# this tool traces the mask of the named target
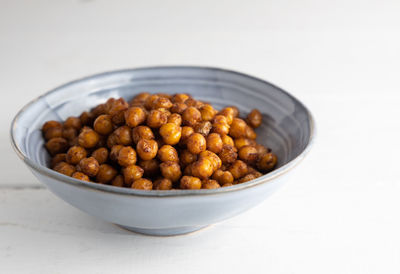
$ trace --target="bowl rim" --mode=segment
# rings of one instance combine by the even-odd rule
[[[66,83],[55,88],[37,97],[29,102],[19,110],[11,122],[10,133],[10,140],[13,148],[17,154],[29,167],[43,175],[60,182],[94,191],[98,191],[116,194],[137,196],[146,197],[171,197],[182,196],[205,195],[212,195],[243,190],[267,183],[272,183],[273,180],[283,175],[294,168],[303,160],[310,150],[314,143],[316,134],[315,121],[310,111],[302,102],[292,95],[281,88],[265,80],[240,72],[222,68],[203,66],[179,66],[154,66],[133,68],[114,70],[83,77]],[[269,85],[283,93],[298,103],[305,109],[310,125],[310,136],[307,144],[301,153],[282,166],[262,176],[250,181],[232,186],[215,189],[182,190],[178,189],[174,190],[140,190],[128,188],[115,187],[115,186],[82,181],[59,173],[45,166],[38,164],[29,158],[21,149],[15,141],[14,131],[17,126],[19,118],[30,106],[34,104],[40,99],[59,90],[80,82],[91,80],[95,78],[102,77],[109,75],[127,72],[149,70],[154,69],[187,69],[210,70],[223,72],[249,78],[263,83]]]

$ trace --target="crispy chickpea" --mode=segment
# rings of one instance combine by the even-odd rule
[[[212,125],[212,132],[217,133],[221,135],[227,135],[229,133],[230,127],[228,123],[215,123],[213,124]]]
[[[270,152],[270,149],[260,144],[255,144],[255,148],[256,148],[259,155],[260,156]]]
[[[255,164],[257,161],[259,156],[257,150],[254,146],[247,145],[242,147],[239,150],[238,155],[240,159],[249,164]]]
[[[203,135],[202,135],[198,133],[192,133],[187,140],[187,148],[190,152],[194,154],[198,154],[205,150],[206,150],[206,140]]]
[[[57,163],[53,169],[57,172],[61,173],[67,176],[72,176],[72,174],[76,171],[75,167],[65,162],[59,162],[58,165]]]
[[[135,127],[143,123],[146,119],[146,114],[143,108],[139,107],[131,107],[125,111],[125,120],[126,124],[130,127]]]
[[[159,174],[160,170],[159,166],[159,162],[155,159],[150,159],[152,160],[143,160],[139,161],[138,165],[144,170],[144,176],[149,177],[153,177]]]
[[[91,156],[95,158],[98,162],[100,164],[102,164],[106,162],[108,158],[109,154],[108,150],[104,147],[101,147],[92,152]]]
[[[153,184],[153,189],[160,190],[171,190],[173,185],[171,180],[166,178],[158,178]]]
[[[223,143],[221,137],[218,133],[212,133],[208,135],[206,141],[206,145],[207,149],[215,153],[219,153],[222,151]]]
[[[233,183],[234,179],[233,175],[228,171],[224,171],[220,169],[219,169],[215,171],[212,177],[213,179],[218,181],[221,185],[228,184],[230,183],[231,184]]]
[[[163,145],[158,151],[157,155],[159,159],[163,162],[171,161],[174,162],[179,162],[179,159],[178,154],[176,150],[173,146],[169,145]]]
[[[171,100],[172,99],[172,95],[167,93],[159,93],[155,94],[158,95],[160,97],[166,98]]]
[[[227,184],[223,184],[222,187],[226,187],[233,186],[233,183],[225,183]]]
[[[261,156],[258,161],[257,164],[258,169],[262,170],[263,171],[269,171],[273,169],[276,166],[277,162],[277,156],[273,153],[270,152]]]
[[[253,109],[247,116],[246,121],[251,127],[256,128],[260,126],[262,122],[262,116],[261,112],[257,109]]]
[[[175,103],[183,103],[191,97],[187,94],[179,93],[181,94],[177,94],[173,95],[172,100]]]
[[[118,145],[119,144],[119,140],[117,136],[116,135],[112,133],[113,134],[110,134],[107,138],[106,143],[107,147],[111,149],[114,145]]]
[[[220,186],[216,180],[208,179],[204,180],[203,179],[202,185],[202,189],[213,189],[220,188]]]
[[[185,101],[185,104],[190,107],[194,107],[198,109],[200,109],[204,104],[204,103],[198,100],[192,99],[194,98],[189,98],[189,99]]]
[[[158,95],[154,94],[152,95],[150,95],[146,100],[144,106],[145,104],[145,108],[149,110],[154,109],[153,104],[154,106],[154,102],[160,97]]]
[[[214,166],[211,160],[210,159],[205,157],[206,158],[201,158],[197,161],[192,164],[191,172],[193,176],[203,179],[205,179],[211,176],[213,172],[213,168]]]
[[[71,128],[64,128],[62,131],[62,137],[70,142],[71,141],[72,141],[78,136],[78,132],[75,128],[69,127]]]
[[[158,150],[158,145],[156,141],[154,140],[141,139],[141,140],[137,143],[136,150],[142,160],[149,160],[154,158],[155,157],[156,157]]]
[[[94,119],[100,115],[103,114],[107,114],[107,112],[106,105],[104,104],[100,104],[98,105],[91,110],[91,112],[93,119]]]
[[[53,128],[49,128],[44,132],[44,136],[45,140],[49,140],[53,138],[59,137],[63,137],[63,129],[60,127],[51,127]]]
[[[236,160],[231,166],[229,169],[230,173],[232,174],[235,179],[238,179],[242,177],[248,173],[248,169],[247,164],[240,160]]]
[[[245,146],[252,145],[250,146],[255,146],[256,144],[256,142],[255,141],[251,139],[245,138],[241,137],[243,138],[238,138],[234,140],[235,147],[239,150],[241,150],[239,149]]]
[[[80,130],[82,126],[81,120],[77,117],[72,117],[72,116],[67,118],[63,125],[64,128],[73,128],[77,130]]]
[[[212,162],[213,166],[213,171],[215,171],[221,167],[222,166],[222,162],[220,158],[214,153],[210,151],[206,150],[199,154],[199,158],[207,158]]]
[[[180,181],[180,188],[183,189],[200,189],[202,185],[201,181],[199,178],[191,176],[183,176]]]
[[[147,100],[150,95],[151,94],[147,92],[144,92],[140,93],[133,97],[133,100],[132,98],[131,102],[135,101],[137,102],[141,102],[142,104]]]
[[[182,119],[181,115],[177,113],[172,113],[174,114],[171,114],[168,118],[167,122],[169,123],[173,123],[177,125],[178,126],[180,126],[182,123]]]
[[[113,123],[117,125],[123,125],[125,121],[124,112],[127,108],[128,110],[129,105],[123,98],[115,99],[111,98],[106,102],[106,106],[107,112],[111,117]]]
[[[82,147],[78,146],[73,146],[69,148],[69,149],[66,156],[66,161],[70,164],[75,165],[79,163],[84,157],[85,159],[87,155],[87,151]]]
[[[60,154],[56,154],[51,160],[50,163],[50,167],[53,168],[59,163],[62,162],[66,162],[66,153],[58,153]]]
[[[172,182],[176,182],[177,181],[181,178],[182,174],[179,164],[176,162],[168,161],[160,164],[160,166],[161,174],[162,174],[164,178],[170,179]]]
[[[92,113],[86,111],[82,113],[79,117],[81,121],[81,124],[84,126],[91,126],[94,120],[94,117]]]
[[[55,155],[61,153],[65,153],[68,148],[68,141],[61,137],[57,137],[49,140],[45,145],[46,148],[51,155]]]
[[[189,137],[190,136],[194,133],[194,129],[193,128],[188,126],[184,126],[183,128],[182,126],[181,134],[181,138],[180,142],[182,145],[186,145],[187,141]]]
[[[246,127],[248,127],[245,121],[239,118],[234,118],[231,125],[229,132],[229,135],[235,138],[246,137]]]
[[[79,166],[79,170],[84,173],[90,177],[92,177],[96,176],[99,171],[99,164],[95,158],[93,157],[88,157],[90,158],[85,158],[81,159],[78,165]]]
[[[245,133],[245,135],[247,138],[255,140],[257,137],[257,135],[253,128],[249,127],[251,126],[246,126]]]
[[[186,104],[182,103],[174,103],[172,107],[170,109],[171,112],[174,113],[182,114],[187,108],[188,106]]]
[[[239,183],[242,183],[253,180],[257,178],[254,174],[248,174],[243,177],[239,179]]]
[[[125,186],[123,177],[122,175],[118,175],[112,180],[111,185],[119,187],[123,187]]]
[[[89,177],[85,174],[81,172],[74,172],[72,175],[73,178],[84,181],[88,181],[88,182],[90,181]]]
[[[48,129],[53,128],[62,128],[62,124],[60,122],[52,120],[45,122],[42,127],[42,132],[45,133]]]
[[[191,164],[187,166],[186,166],[183,173],[185,175],[191,176],[193,175],[192,172],[192,164]]]
[[[110,159],[113,161],[118,161],[118,158],[120,150],[125,146],[119,145],[115,145],[111,148],[110,155]]]
[[[194,131],[201,134],[206,137],[209,134],[212,127],[212,124],[208,121],[203,121],[205,122],[200,122],[195,125],[194,127]]]
[[[131,129],[127,126],[122,126],[118,128],[112,133],[112,134],[116,136],[117,143],[125,146],[130,145],[132,144],[131,131]]]
[[[160,108],[164,108],[167,109],[171,108],[173,104],[172,103],[168,98],[164,97],[159,97],[153,102],[152,107],[156,109]]]
[[[129,186],[136,180],[142,178],[144,171],[140,166],[134,165],[130,165],[128,166],[123,168],[122,171],[124,179],[125,185]]]
[[[215,116],[212,121],[215,124],[228,124],[228,121],[226,116],[219,114]]]
[[[204,104],[200,109],[201,116],[203,121],[211,121],[213,119],[217,112],[211,105],[207,104]]]
[[[226,135],[221,135],[221,139],[224,145],[226,144],[227,145],[232,145],[230,146],[234,147],[234,142],[232,138],[230,136]]]
[[[228,124],[231,124],[234,118],[238,116],[238,111],[232,107],[227,107],[223,109],[222,109],[219,114],[225,116],[227,118]]]
[[[125,146],[127,147],[122,147],[119,151],[117,159],[119,165],[123,166],[124,167],[131,165],[133,165],[136,163],[137,159],[136,151],[131,147],[129,146]]]
[[[181,165],[186,167],[186,166],[191,164],[197,160],[197,154],[194,154],[190,152],[187,150],[183,150],[180,154],[179,160],[180,158],[180,163]]]
[[[181,128],[177,125],[173,123],[167,123],[163,125],[162,125],[159,131],[160,135],[162,136],[163,140],[166,144],[173,145],[177,144],[179,141],[181,137]]]
[[[79,145],[85,148],[91,148],[95,147],[98,143],[100,138],[97,132],[88,127],[84,127],[78,137],[78,141]]]
[[[262,173],[250,166],[248,166],[248,174],[252,174],[257,178],[263,175]]]
[[[158,128],[162,126],[163,124],[167,123],[168,118],[168,114],[165,112],[158,109],[157,109],[150,111],[150,112],[147,117],[147,125],[151,128]]]
[[[152,190],[153,186],[152,181],[149,180],[144,178],[140,178],[140,179],[134,181],[131,187],[131,188],[135,189],[146,190]]]
[[[187,126],[192,126],[192,127],[197,123],[201,121],[201,114],[199,110],[197,108],[193,107],[188,107],[183,111],[182,116],[183,124]]]
[[[96,180],[97,182],[105,184],[111,182],[118,173],[116,169],[115,169],[111,166],[107,164],[101,164],[99,167],[98,172],[96,176]]]
[[[113,122],[112,124],[111,116],[106,114],[102,114],[97,117],[94,122],[93,127],[96,132],[103,135],[109,135],[113,130]]]
[[[234,163],[237,158],[237,154],[234,149],[231,145],[224,145],[221,152],[218,155],[222,162],[222,163],[227,164]]]
[[[152,131],[149,127],[145,126],[137,126],[139,127],[135,127],[132,131],[132,138],[134,143],[136,144],[138,143],[140,139],[146,139],[151,140],[149,139],[154,139],[154,135]]]

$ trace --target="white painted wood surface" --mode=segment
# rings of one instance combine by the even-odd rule
[[[400,134],[399,82],[400,44],[400,3],[396,1],[293,1],[203,1],[51,1],[4,1],[0,2],[0,91],[3,97],[0,110],[0,124],[3,130],[0,136],[0,162],[2,177],[0,181],[0,273],[271,273],[400,273],[400,240],[398,159]],[[289,184],[258,207],[237,217],[194,234],[176,237],[149,237],[131,233],[87,215],[59,200],[41,185],[14,154],[9,143],[8,130],[11,119],[25,103],[55,86],[82,76],[113,69],[164,64],[190,64],[216,66],[238,70],[264,78],[290,91],[312,110],[317,120],[318,136],[315,146],[306,160],[300,165]]]

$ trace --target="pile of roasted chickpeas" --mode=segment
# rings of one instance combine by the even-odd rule
[[[46,148],[52,157],[50,165],[56,171],[80,180],[122,187],[147,190],[194,189],[213,189],[250,181],[270,171],[276,166],[277,158],[268,148],[256,142],[257,135],[254,129],[262,124],[262,116],[259,110],[254,109],[243,119],[239,118],[239,111],[235,106],[227,107],[219,111],[209,104],[195,99],[187,94],[152,94],[145,92],[135,96],[129,103],[122,98],[116,99],[112,98],[88,112],[84,112],[78,117],[69,117],[63,123],[56,121],[47,121],[42,128]]]

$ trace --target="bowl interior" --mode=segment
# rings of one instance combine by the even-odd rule
[[[23,155],[34,162],[43,166],[48,166],[49,156],[45,149],[40,129],[44,122],[50,120],[64,120],[70,116],[77,116],[82,112],[104,102],[111,97],[122,97],[129,100],[136,94],[145,91],[157,93],[188,93],[201,100],[210,102],[218,109],[231,105],[237,106],[240,110],[241,116],[245,115],[254,108],[258,108],[263,114],[263,123],[256,131],[258,135],[257,141],[273,150],[278,155],[278,168],[283,166],[302,153],[308,145],[312,136],[312,122],[308,110],[296,99],[279,88],[264,81],[242,74],[230,71],[212,68],[186,67],[157,67],[151,68],[134,69],[105,73],[89,77],[69,83],[47,93],[26,106],[17,116],[12,127],[12,135],[14,143]]]

